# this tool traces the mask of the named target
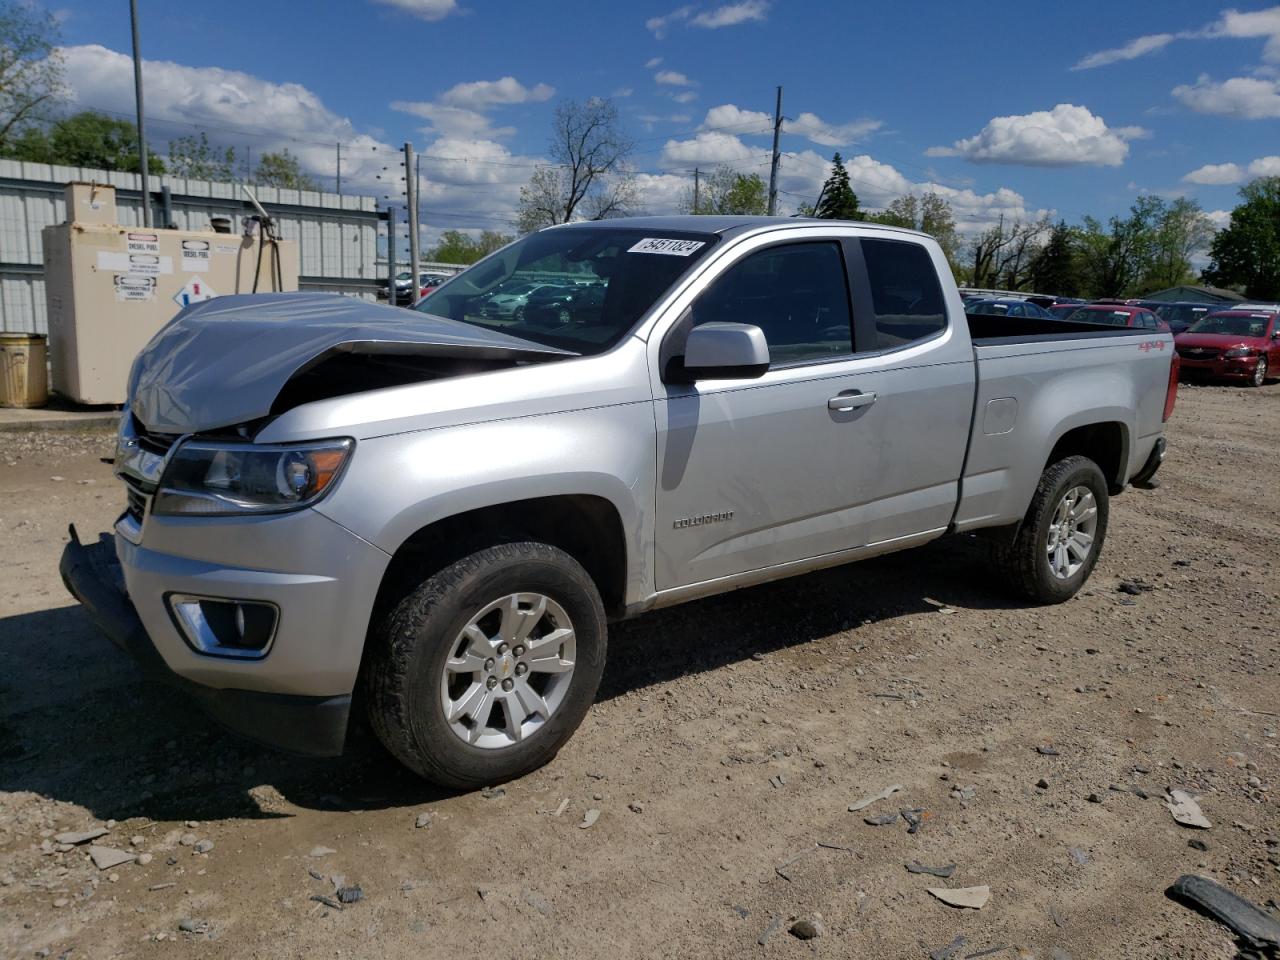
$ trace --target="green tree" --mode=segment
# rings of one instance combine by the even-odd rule
[[[278,152],[266,152],[260,158],[254,176],[254,183],[264,185],[291,189],[315,191],[320,189],[318,183],[302,170],[299,159],[286,148]]]
[[[204,131],[196,135],[185,136],[169,142],[168,166],[171,173],[177,176],[199,179],[226,181],[233,180],[236,163],[235,149],[230,146],[224,149],[212,147]]]
[[[59,48],[60,37],[56,17],[20,0],[3,0],[0,4],[0,154],[8,155],[11,140],[28,125],[46,119],[63,93],[63,63]]]
[[[859,219],[861,215],[858,197],[851,187],[848,172],[839,153],[834,153],[832,160],[832,170],[823,186],[813,215],[819,218],[828,219],[853,220]]]
[[[942,248],[954,272],[957,266],[960,242],[951,205],[945,198],[931,192],[918,197],[911,192],[895,199],[881,213],[866,215],[867,220],[888,225],[918,230],[934,237]]]
[[[1194,277],[1192,258],[1209,247],[1215,233],[1212,222],[1196,201],[1185,198],[1178,198],[1166,204],[1157,218],[1147,270],[1138,289],[1143,293],[1164,289],[1192,281]]]
[[[455,264],[471,264],[510,242],[513,238],[495,231],[482,231],[477,239],[460,230],[447,230],[442,233],[439,244],[425,252],[425,259],[432,261]]]
[[[139,169],[137,128],[133,123],[93,111],[83,111],[56,121],[47,127],[27,126],[12,144],[11,155],[20,160],[136,173]],[[149,151],[149,168],[152,173],[165,173],[165,165],[159,156]]]
[[[1080,287],[1076,246],[1076,234],[1064,221],[1060,221],[1052,228],[1046,241],[1033,258],[1029,270],[1030,284],[1034,291],[1059,296],[1074,297],[1079,295]]]
[[[713,171],[703,179],[699,187],[696,208],[691,186],[680,204],[682,212],[707,215],[764,215],[767,211],[767,187],[763,179],[757,174],[742,174],[725,165]]]
[[[556,107],[549,153],[554,166],[538,168],[520,192],[517,223],[522,234],[546,226],[581,219],[604,219],[627,215],[634,210],[639,200],[634,174],[627,165],[634,145],[622,126],[616,106],[608,98],[592,98],[583,102],[565,101]]]
[[[1230,225],[1215,236],[1210,247],[1210,264],[1203,274],[1204,281],[1218,286],[1240,288],[1251,299],[1280,300],[1280,177],[1267,177],[1252,181],[1240,190],[1241,203],[1232,210]]]
[[[1128,217],[1112,216],[1105,227],[1097,218],[1086,217],[1081,230],[1077,232],[1082,292],[1087,297],[1115,297],[1131,295],[1141,291],[1146,277],[1151,275],[1157,254],[1159,229],[1168,212],[1167,201],[1155,196],[1142,196],[1131,206]]]

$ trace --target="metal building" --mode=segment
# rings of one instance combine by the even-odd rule
[[[69,181],[94,181],[115,186],[121,226],[142,225],[140,177],[135,174],[0,159],[0,332],[48,332],[41,235],[43,228],[66,220],[65,187]],[[261,186],[253,188],[263,206],[279,223],[283,238],[298,241],[300,260],[300,287],[374,299],[380,286],[385,285],[385,265],[380,275],[376,252],[379,225],[387,216],[377,210],[376,198]],[[154,224],[188,230],[209,230],[212,217],[230,217],[235,232],[239,232],[240,217],[254,213],[238,184],[168,176],[152,177]],[[162,189],[169,188],[168,205],[162,203]]]

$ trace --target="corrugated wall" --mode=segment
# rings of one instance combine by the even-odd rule
[[[94,181],[116,186],[118,216],[122,227],[142,224],[140,176],[133,174],[0,159],[0,332],[47,332],[41,232],[44,226],[65,222],[66,214],[64,187],[70,181]],[[378,211],[375,197],[262,187],[253,188],[264,208],[279,221],[282,237],[299,241],[301,287],[373,299],[385,276],[377,264]],[[253,213],[238,184],[162,176],[151,178],[155,223],[163,217],[159,193],[167,185],[173,197],[173,224],[180,229],[209,230],[212,216],[230,216],[238,233],[240,217]]]

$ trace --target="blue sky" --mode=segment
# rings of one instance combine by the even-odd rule
[[[1121,212],[1142,192],[1192,196],[1223,222],[1240,183],[1259,173],[1280,173],[1280,7],[1225,6],[1204,2],[943,3],[827,3],[781,0],[633,3],[454,0],[314,0],[310,2],[190,4],[139,0],[152,147],[198,126],[215,141],[259,152],[288,146],[331,190],[336,142],[344,143],[344,192],[385,193],[384,165],[398,175],[396,148],[408,139],[424,154],[422,203],[428,241],[444,228],[509,229],[521,185],[545,156],[552,113],[559,100],[612,96],[636,145],[634,161],[648,210],[672,212],[694,170],[723,163],[767,177],[770,121],[776,84],[784,85],[783,212],[816,195],[834,151],[841,151],[864,205],[878,208],[905,191],[935,190],[950,200],[964,229],[1047,211],[1070,221]],[[76,0],[59,5],[74,103],[127,114],[133,110],[127,4]]]

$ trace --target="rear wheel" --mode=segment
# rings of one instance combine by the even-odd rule
[[[595,695],[605,663],[606,627],[602,602],[590,576],[571,556],[544,543],[520,542],[483,548],[430,576],[389,614],[373,637],[366,682],[372,727],[392,755],[421,776],[446,786],[469,788],[511,780],[549,762],[581,723]]]
[[[1024,596],[1041,603],[1060,603],[1074,596],[1088,578],[1097,562],[1106,534],[1109,511],[1109,499],[1105,477],[1094,462],[1083,456],[1073,456],[1053,464],[1043,474],[1024,520],[1012,540],[995,547],[996,564],[1011,587]]]

